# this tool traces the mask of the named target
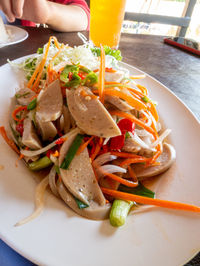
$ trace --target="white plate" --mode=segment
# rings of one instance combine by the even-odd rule
[[[5,43],[1,43],[0,46],[0,48],[6,46],[18,43],[24,41],[28,36],[28,32],[25,30],[21,28],[11,25],[5,25],[6,31],[8,32],[9,36],[9,41]]]
[[[124,265],[129,266],[138,265],[171,266],[182,265],[200,250],[200,214],[156,208],[148,212],[129,216],[125,226],[117,229],[110,226],[109,221],[91,221],[77,215],[52,195],[47,192],[45,210],[39,218],[21,227],[14,227],[15,223],[31,213],[34,206],[34,191],[36,183],[33,175],[20,160],[18,168],[15,167],[17,156],[0,137],[1,152],[0,157],[0,165],[4,165],[4,169],[0,171],[0,237],[9,245],[25,257],[38,264],[47,265],[93,266],[112,265],[119,266]],[[172,129],[171,140],[177,151],[177,160],[173,167],[160,179],[157,194],[159,198],[200,205],[200,195],[199,191],[200,185],[199,162],[200,140],[200,126],[198,122],[188,109],[167,88],[148,75],[141,83],[149,88],[152,98],[158,101],[159,105],[158,110],[167,127]],[[15,89],[18,85],[16,77],[8,64],[0,67],[0,125],[7,125],[9,98],[14,95]],[[133,74],[143,73],[134,67],[125,65]],[[21,58],[15,61],[20,62]]]

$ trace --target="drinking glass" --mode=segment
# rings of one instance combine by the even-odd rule
[[[126,0],[90,0],[90,39],[93,43],[94,45],[98,46],[103,45],[107,45],[113,48],[117,48],[119,43],[122,24],[124,17],[125,8]]]

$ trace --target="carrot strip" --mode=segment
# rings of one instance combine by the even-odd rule
[[[92,140],[94,137],[95,136],[91,136],[88,141],[85,142],[81,145],[80,146],[76,154],[79,155],[88,145]]]
[[[149,109],[154,118],[155,118],[156,122],[158,121],[159,117],[155,106],[151,100],[149,100],[150,105]]]
[[[142,109],[146,110],[147,108],[147,106],[139,99],[131,95],[129,95],[121,91],[114,89],[110,88],[112,89],[105,89],[104,92],[105,95],[109,95],[116,96],[124,100],[129,104],[135,108],[139,110],[144,110]],[[98,91],[93,91],[93,93],[95,93]]]
[[[128,167],[128,171],[130,176],[133,180],[134,182],[135,180],[135,184],[136,182],[138,186],[138,183],[139,185],[138,180],[135,173],[130,165]]]
[[[59,50],[60,48],[60,46],[58,42],[56,37],[55,36],[51,36],[51,38],[53,38],[55,45]],[[62,45],[64,45],[63,43]]]
[[[98,89],[99,91],[100,100],[103,104],[104,100],[104,90],[105,74],[105,52],[103,47],[101,44],[100,48],[101,46],[101,52],[100,63],[99,78],[99,85],[98,83],[99,87]]]
[[[20,119],[16,117],[17,113],[24,110],[27,110],[27,106],[21,106],[17,107],[12,113],[12,116],[14,120],[20,122],[24,120],[25,119]]]
[[[155,153],[151,159],[151,160],[148,161],[146,165],[147,168],[150,164],[151,165],[155,163],[157,159],[161,154],[162,153],[160,144],[158,144],[156,153]]]
[[[165,200],[150,198],[149,198],[142,196],[131,194],[114,190],[109,189],[102,187],[101,188],[103,193],[109,195],[113,196],[113,197],[121,199],[130,201],[134,201],[138,203],[143,204],[153,205],[165,208],[180,210],[189,211],[200,213],[200,207],[193,205],[186,204],[184,203],[176,202]]]
[[[94,153],[90,156],[92,157],[90,157],[92,161],[95,159],[99,152],[101,148],[103,142],[103,138],[100,138],[98,144],[97,143]]]
[[[45,54],[40,64],[40,69],[37,76],[36,80],[35,80],[31,89],[34,90],[36,89],[39,84],[41,75],[42,75],[42,73],[47,57],[49,50],[49,49],[51,42],[52,37],[53,39],[52,35],[49,39],[46,49]]]
[[[139,84],[135,85],[141,90],[143,94],[148,95],[148,91],[147,91],[146,87],[143,86]]]
[[[105,175],[113,180],[114,180],[129,187],[134,187],[138,186],[138,182],[134,182],[123,178],[111,173],[108,173],[104,172]]]
[[[140,92],[136,89],[132,88],[128,86],[124,86],[131,92],[132,92],[141,97],[144,97],[146,95],[144,94],[141,92]]]
[[[119,166],[129,165],[135,163],[141,163],[150,161],[151,158],[127,158],[129,159],[125,159],[124,161],[119,164]]]
[[[33,83],[39,71],[40,71],[41,63],[40,63],[35,70],[32,76],[27,85],[28,88],[31,88],[31,86]]]
[[[130,114],[120,111],[118,111],[112,110],[114,111],[110,111],[111,116],[112,115],[116,115],[120,117],[124,117],[129,119],[137,124],[146,130],[154,136],[154,139],[157,139],[157,132],[156,132],[150,127],[149,127],[144,123],[138,119],[134,116]]]
[[[124,158],[145,158],[145,157],[131,153],[124,152],[112,151],[111,150],[110,154],[113,155]]]
[[[123,84],[119,82],[108,81],[104,83],[106,84],[104,85],[123,85]]]
[[[0,133],[1,135],[9,146],[18,154],[20,154],[20,152],[13,140],[12,140],[9,138],[8,137],[5,129],[2,125],[0,128]]]

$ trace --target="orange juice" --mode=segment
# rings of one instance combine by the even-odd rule
[[[120,39],[120,35],[122,24],[124,18],[125,6],[126,0],[90,0],[90,39],[96,46],[100,46],[100,44],[105,45],[107,45],[113,48],[117,48]]]

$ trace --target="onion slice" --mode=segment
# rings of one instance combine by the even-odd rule
[[[20,226],[24,224],[29,222],[39,216],[42,211],[44,207],[44,197],[45,191],[49,183],[49,177],[47,176],[37,185],[35,195],[35,210],[31,215],[16,223],[15,226]]]
[[[51,190],[55,196],[60,197],[60,196],[57,189],[56,180],[56,173],[55,166],[56,168],[55,164],[51,169],[49,173],[49,185]]]
[[[101,178],[107,174],[105,173],[125,173],[127,172],[125,168],[120,167],[116,165],[106,164],[108,165],[105,165],[101,166],[96,169],[96,173],[98,176],[98,178]]]
[[[171,129],[166,129],[158,138],[157,140],[152,143],[151,147],[154,148],[160,143],[162,143],[165,138],[171,133]]]
[[[111,155],[109,151],[108,153],[105,153],[99,156],[93,161],[93,165],[94,167],[98,167],[110,161],[117,159],[117,156]]]

